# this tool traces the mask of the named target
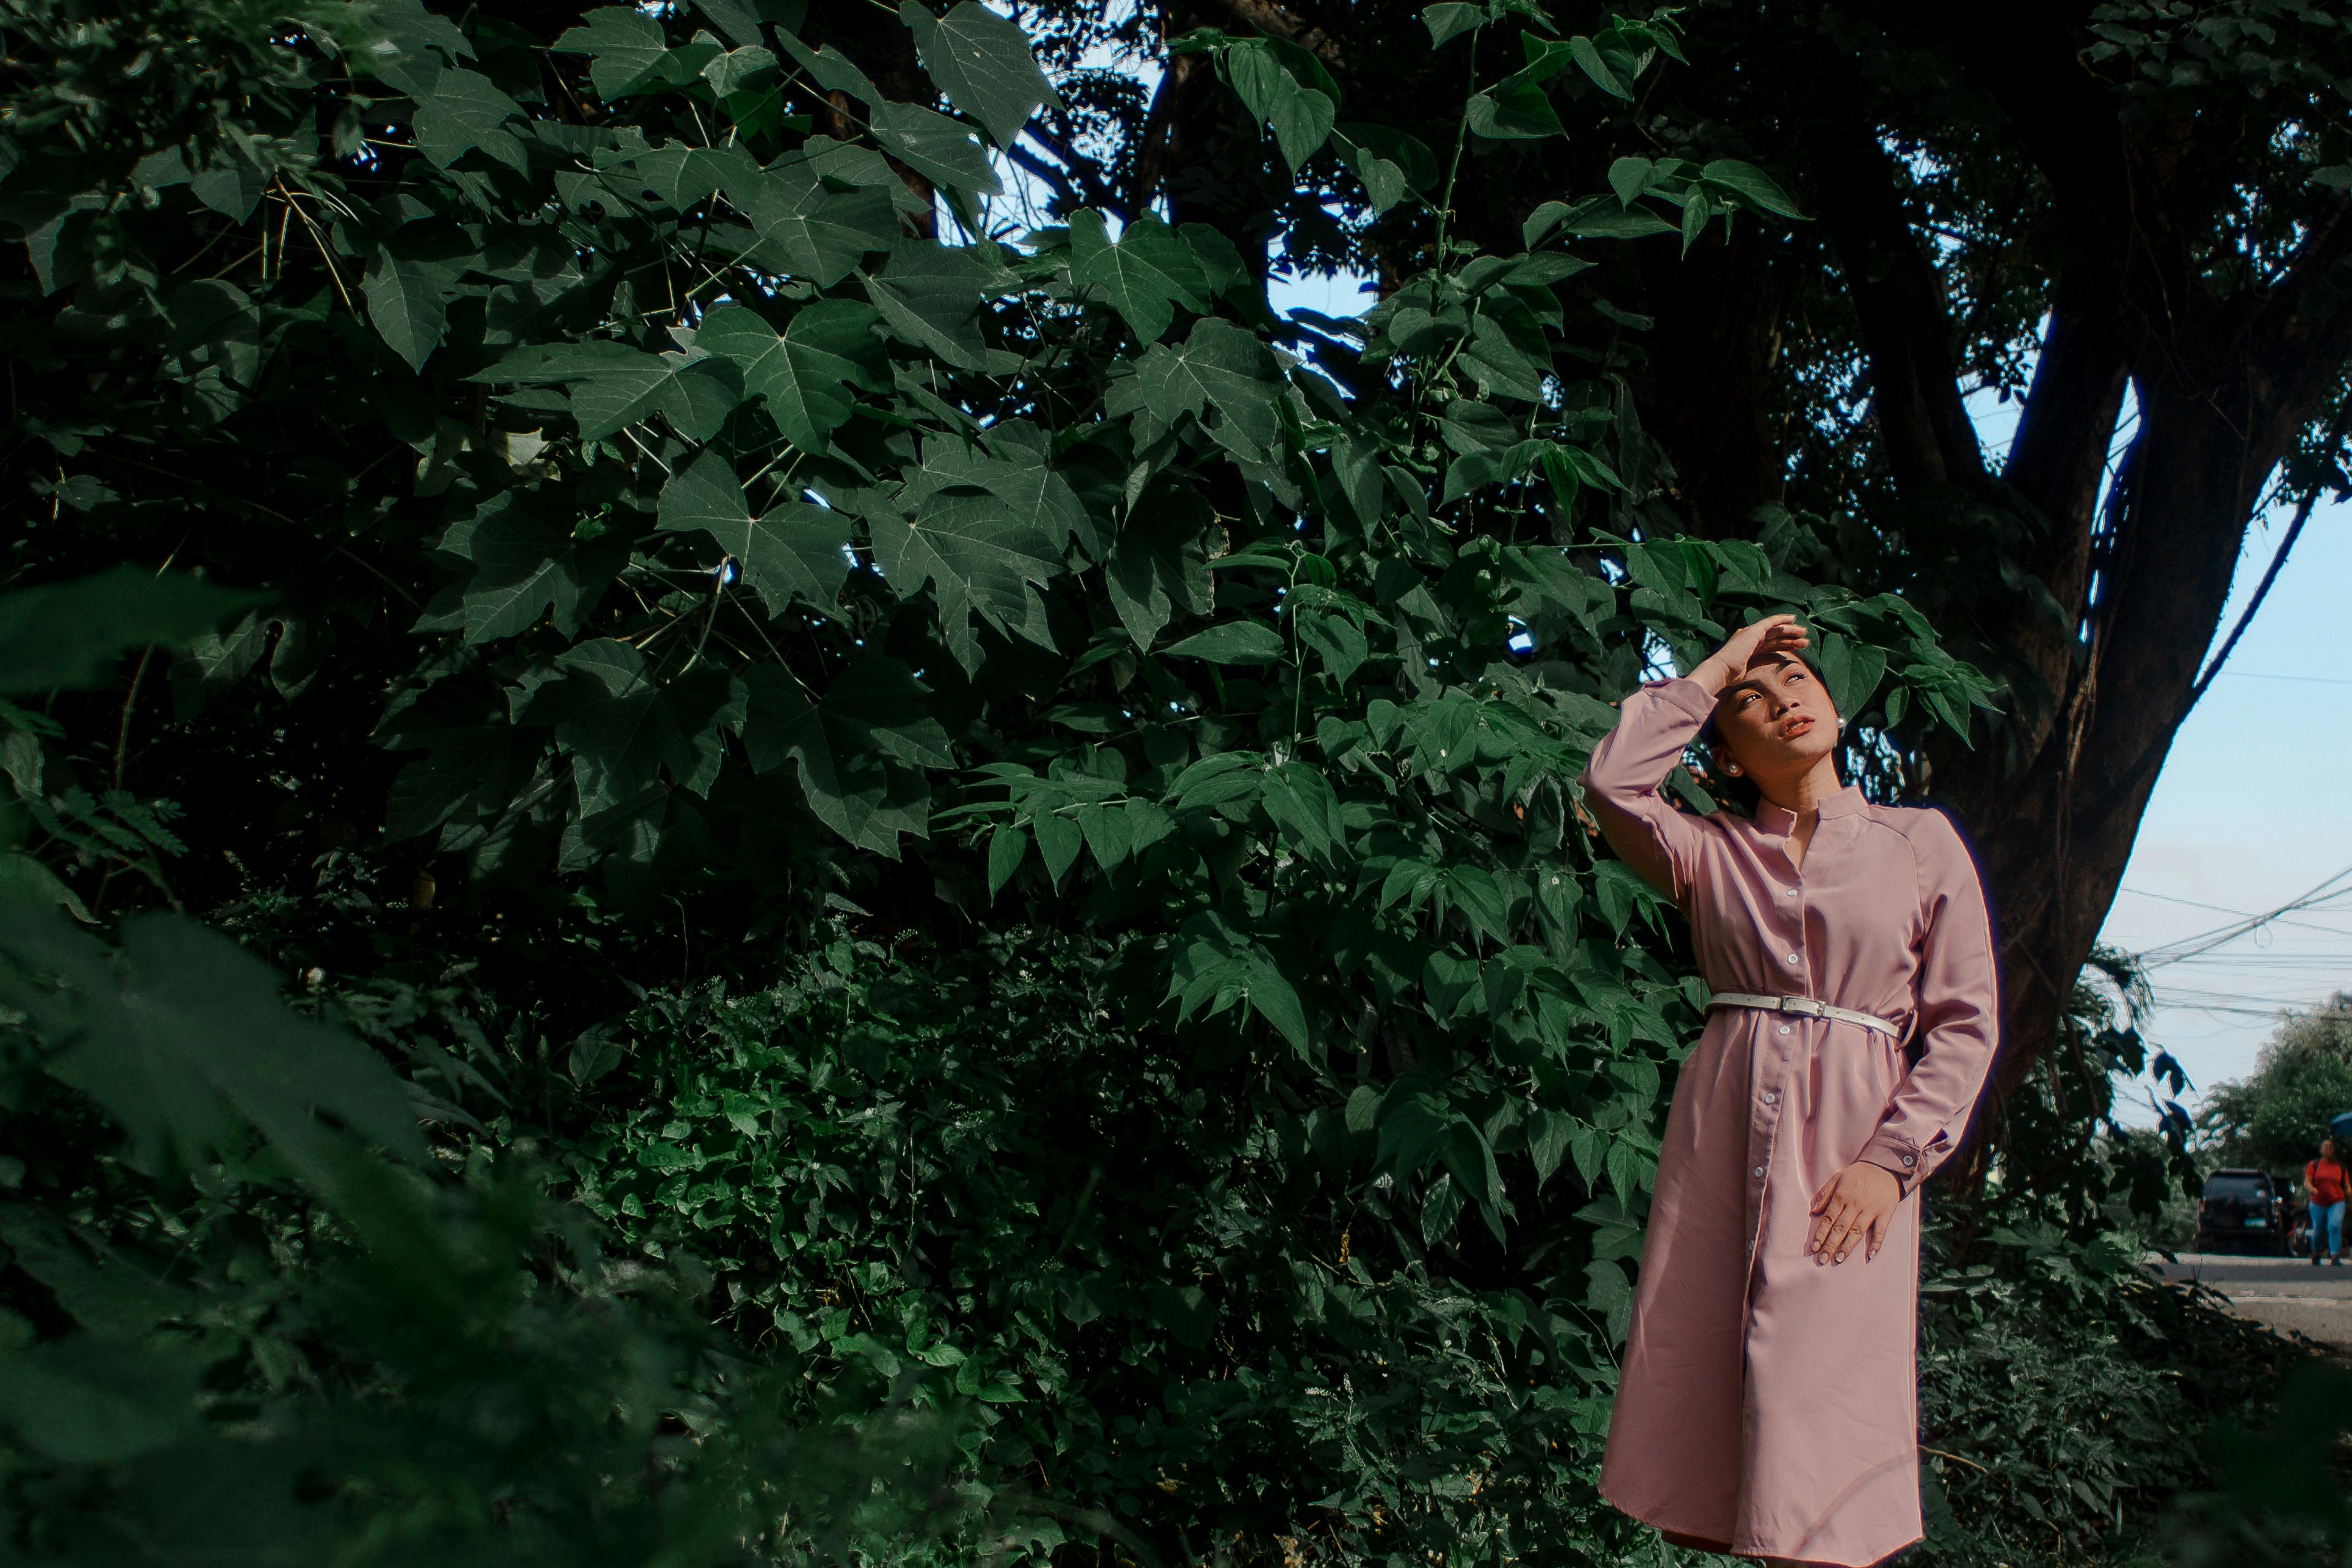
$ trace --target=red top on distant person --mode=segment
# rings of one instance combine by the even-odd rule
[[[2344,1166],[2336,1161],[2323,1158],[2308,1162],[2305,1169],[2305,1184],[2315,1205],[2331,1205],[2347,1200],[2347,1173]]]

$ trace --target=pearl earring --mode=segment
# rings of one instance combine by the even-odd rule
[[[1734,775],[1741,774],[1743,770],[1740,764],[1735,763],[1727,764],[1727,772]]]

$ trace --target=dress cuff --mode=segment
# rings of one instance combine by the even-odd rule
[[[1713,717],[1717,700],[1696,681],[1685,677],[1673,679],[1645,682],[1643,689],[1654,692],[1703,725]]]
[[[1927,1172],[1925,1158],[1917,1144],[1890,1132],[1882,1131],[1874,1137],[1858,1156],[1860,1162],[1871,1163],[1887,1170],[1897,1178],[1901,1195],[1908,1198]]]

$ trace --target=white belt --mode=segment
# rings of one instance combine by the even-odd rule
[[[1708,1007],[1740,1007],[1829,1019],[1876,1031],[1899,1041],[1904,1031],[1885,1019],[1864,1012],[1831,1005],[1809,997],[1717,992],[1709,999]]]

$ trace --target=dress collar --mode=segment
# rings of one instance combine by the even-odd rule
[[[1819,806],[1819,817],[1824,821],[1862,813],[1867,805],[1866,799],[1856,786],[1849,784],[1822,798]],[[1774,837],[1786,837],[1795,826],[1797,814],[1769,801],[1760,801],[1756,807],[1753,819],[1759,828]]]

